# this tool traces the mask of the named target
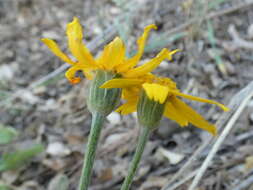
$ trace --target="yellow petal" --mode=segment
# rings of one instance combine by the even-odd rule
[[[96,60],[96,61],[101,68],[104,69],[105,69],[109,55],[110,49],[109,45],[106,45],[104,48],[104,49],[100,54]]]
[[[66,54],[62,52],[58,46],[53,40],[45,38],[41,39],[41,40],[53,53],[63,61],[70,64],[74,64],[74,63]]]
[[[120,107],[115,110],[117,112],[121,113],[122,115],[126,115],[136,111],[137,107],[137,101],[130,101],[126,103],[120,106]]]
[[[141,88],[139,87],[131,87],[129,88],[123,88],[122,91],[122,99],[124,99],[128,101],[138,101],[139,96],[141,91]]]
[[[148,36],[151,29],[157,29],[157,27],[153,24],[150,25],[146,26],[144,29],[144,31],[141,37],[139,37],[138,41],[137,39],[138,50],[135,56],[134,56],[126,61],[125,65],[122,65],[121,69],[120,67],[120,72],[124,72],[124,71],[129,69],[130,68],[134,67],[139,61],[141,57],[143,54],[145,46],[146,41]]]
[[[164,59],[168,59],[170,60],[172,59],[172,55],[179,51],[178,50],[170,51],[169,50],[164,48],[156,57],[152,59],[148,62],[134,69],[130,70],[123,75],[126,77],[137,77],[148,73],[154,70]]]
[[[108,46],[107,50],[105,47],[105,51],[108,51],[104,53],[107,55],[105,56],[104,60],[101,61],[105,63],[103,64],[105,67],[105,68],[109,70],[114,68],[118,65],[121,64],[124,59],[125,53],[125,47],[122,40],[118,37],[116,37],[111,43],[106,46]]]
[[[167,102],[165,107],[164,116],[176,122],[181,126],[184,127],[188,125],[188,123],[187,119],[180,114],[180,112],[178,112],[178,110],[169,102]]]
[[[167,86],[163,86],[158,84],[144,83],[142,86],[146,93],[149,98],[150,99],[156,101],[157,101],[161,104],[163,104],[165,101],[168,95],[169,89]]]
[[[211,124],[207,121],[199,114],[189,106],[174,96],[172,96],[168,99],[181,115],[183,117],[195,126],[199,128],[203,129],[209,132],[214,135],[216,135],[217,131],[215,126]]]
[[[67,25],[66,33],[68,37],[68,45],[71,52],[76,58],[80,63],[92,66],[95,66],[96,64],[96,63],[93,57],[86,46],[84,45],[82,41],[83,37],[82,27],[79,22],[79,19],[76,17],[74,17],[73,21]]]
[[[102,85],[101,84],[100,88],[123,88],[139,85],[143,83],[143,80],[137,79],[113,79],[111,80],[110,80],[106,82]]]
[[[192,100],[206,103],[213,104],[218,106],[225,111],[229,111],[229,108],[220,103],[219,103],[215,101],[202,98],[189,95],[181,93],[177,91],[171,91],[174,95],[183,97],[184,98]]]

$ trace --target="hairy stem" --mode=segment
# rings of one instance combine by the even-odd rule
[[[84,162],[80,179],[79,186],[79,190],[87,190],[89,185],[92,172],[93,164],[95,159],[95,155],[98,142],[102,127],[103,123],[106,117],[97,112],[93,112],[95,113],[92,113],[92,121],[90,134],[88,140],[87,148],[85,154]]]
[[[128,174],[124,181],[123,186],[122,184],[121,190],[129,190],[130,187],[136,172],[142,156],[145,146],[149,136],[151,130],[147,127],[142,127],[141,129],[141,133],[139,137],[138,142],[134,156],[129,169]]]

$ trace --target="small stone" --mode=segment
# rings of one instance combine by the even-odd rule
[[[172,165],[178,164],[180,162],[184,159],[184,155],[182,154],[172,152],[165,149],[161,147],[158,149],[158,153],[159,151],[163,156],[169,160]]]
[[[104,145],[105,143],[105,148],[107,144],[108,147],[109,146],[116,143],[120,142],[120,140],[126,136],[126,133],[115,133],[117,134],[112,134],[106,138]]]
[[[120,123],[121,119],[120,114],[116,112],[113,112],[107,116],[107,120],[113,125],[116,125]]]
[[[49,155],[54,156],[64,157],[70,154],[71,152],[63,143],[59,142],[52,142],[54,143],[50,143],[48,146],[46,151]]]

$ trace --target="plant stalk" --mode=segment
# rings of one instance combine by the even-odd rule
[[[121,188],[121,190],[129,190],[129,189],[131,185],[139,164],[145,147],[147,140],[148,140],[151,129],[150,129],[147,127],[141,127],[141,133],[139,137],[138,142],[134,156],[129,169],[127,177],[125,179]]]
[[[92,172],[92,170],[95,158],[96,150],[99,138],[101,131],[105,118],[106,117],[97,112],[93,112],[92,115],[92,121],[90,133],[88,140],[87,148],[85,152],[85,154],[83,166],[79,184],[79,190],[87,190],[89,185]]]

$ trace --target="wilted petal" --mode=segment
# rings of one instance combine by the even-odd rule
[[[175,108],[176,109],[180,112],[181,116],[185,118],[191,123],[195,126],[199,128],[203,129],[209,132],[214,135],[216,135],[217,131],[215,126],[211,124],[207,121],[199,114],[189,106],[182,101],[175,97],[176,96],[171,96],[169,99],[169,100]]]
[[[76,72],[81,71],[82,71],[84,75],[88,78],[92,78],[92,76],[90,70],[91,69],[84,68],[82,64],[78,63],[76,64],[71,67],[66,71],[65,76],[72,84],[76,84],[80,82],[81,80],[81,78],[80,77],[76,77]]]
[[[93,57],[86,46],[84,45],[82,41],[83,37],[82,27],[79,22],[79,19],[76,17],[74,17],[73,21],[67,25],[66,33],[68,37],[68,45],[71,52],[76,58],[80,63],[93,66],[97,66]]]
[[[79,83],[81,80],[81,78],[80,77],[76,77],[76,72],[81,69],[76,66],[72,66],[74,67],[71,67],[66,71],[65,76],[70,82],[70,83],[75,84]]]
[[[215,101],[202,98],[198,97],[185,94],[181,93],[177,91],[171,91],[174,95],[183,97],[184,98],[196,101],[207,103],[216,105],[225,111],[229,111],[229,108],[220,103],[219,103]]]
[[[181,126],[184,127],[188,125],[188,120],[184,117],[181,115],[180,111],[179,111],[168,101],[166,104],[164,113],[165,117],[166,117],[176,122]]]

